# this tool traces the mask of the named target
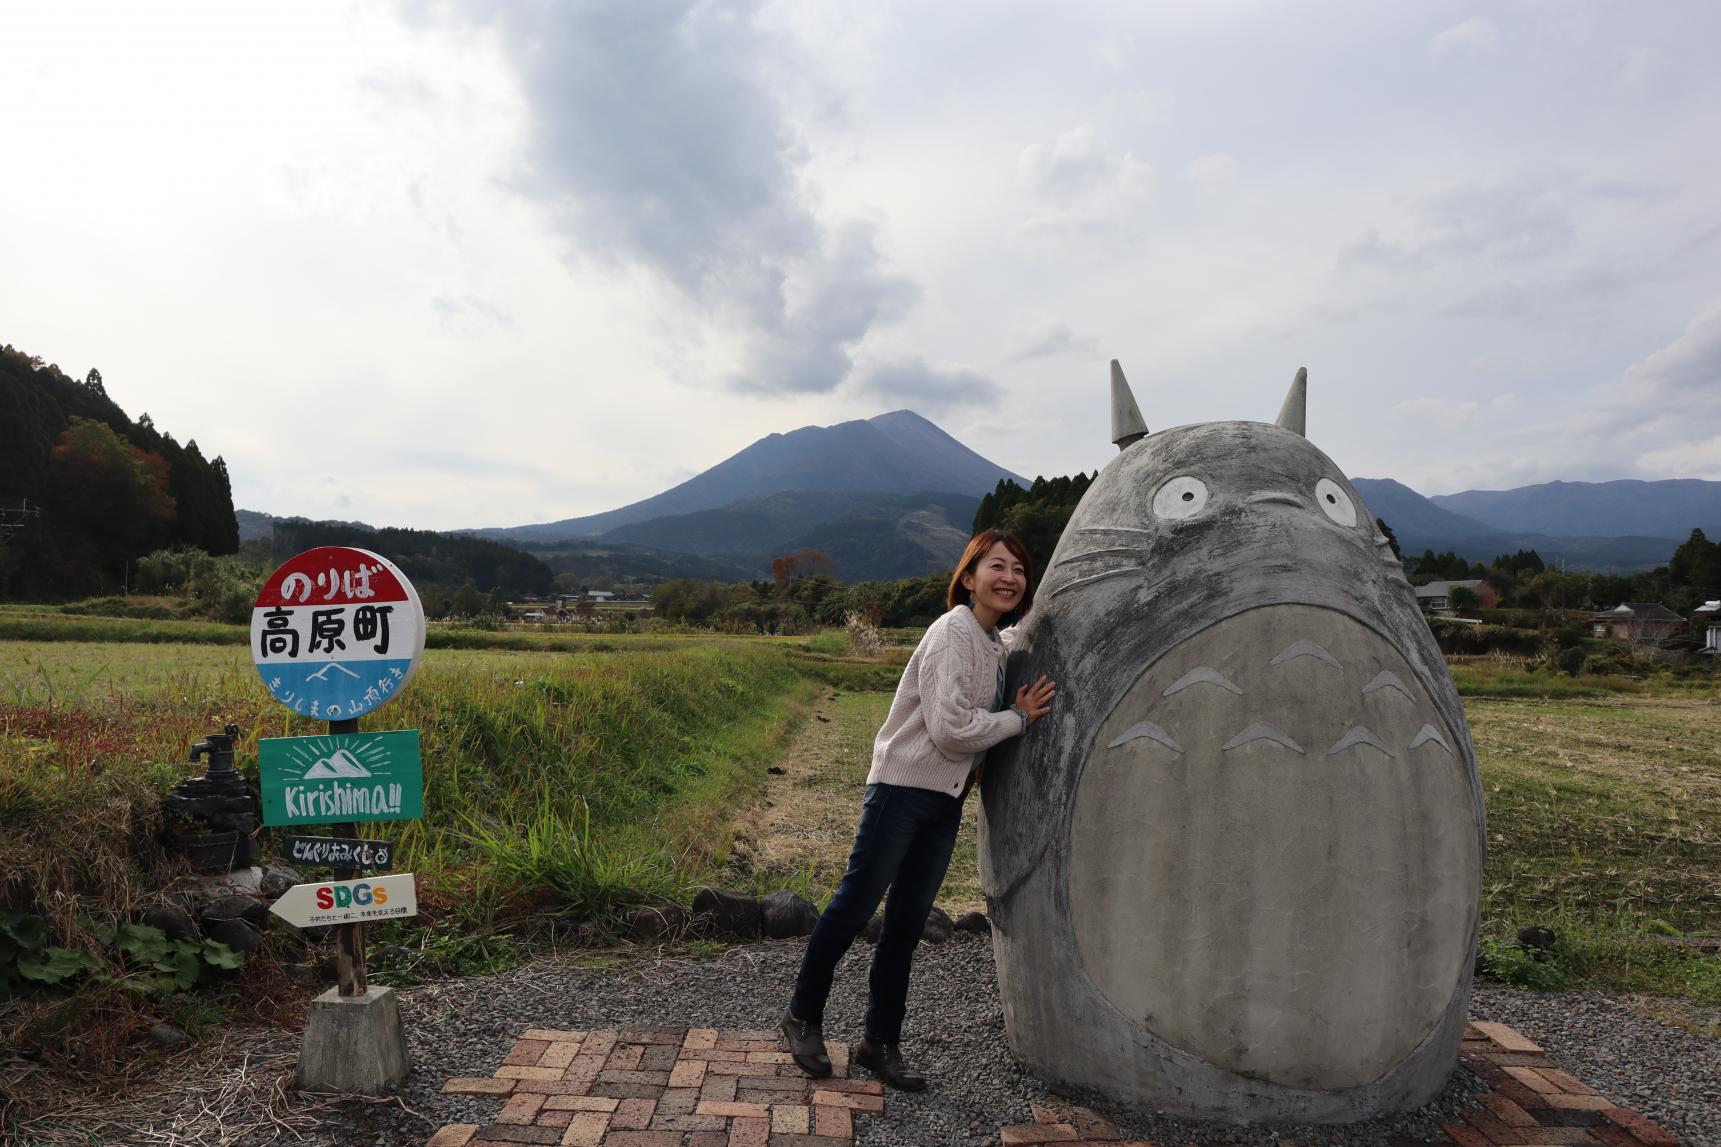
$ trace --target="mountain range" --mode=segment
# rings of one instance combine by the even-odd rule
[[[1021,477],[976,454],[928,420],[909,410],[897,410],[868,419],[770,434],[709,469],[653,497],[602,513],[541,524],[470,530],[477,535],[512,542],[541,542],[604,534],[635,523],[717,509],[778,494],[826,495],[948,493],[983,495],[1004,478],[1027,484]]]
[[[898,410],[867,419],[767,435],[729,458],[659,494],[607,512],[538,524],[459,531],[531,551],[557,572],[573,572],[583,583],[606,576],[618,582],[649,584],[675,577],[739,580],[769,576],[772,558],[804,549],[822,550],[843,580],[889,579],[948,570],[963,549],[981,498],[1003,480],[1028,481],[976,453],[912,410]],[[1694,527],[1721,538],[1721,483],[1701,480],[1566,482],[1425,497],[1394,479],[1353,479],[1371,513],[1389,523],[1406,555],[1452,550],[1473,562],[1532,548],[1551,564],[1626,572],[1662,566]],[[265,516],[239,511],[240,528],[246,536],[272,526]]]
[[[1555,482],[1498,491],[1474,491],[1426,497],[1392,479],[1352,479],[1373,514],[1390,524],[1405,554],[1451,550],[1472,561],[1487,561],[1500,554],[1534,548],[1545,562],[1572,567],[1635,573],[1665,564],[1677,546],[1699,527],[1709,536],[1721,536],[1721,482],[1686,479],[1656,481],[1622,480],[1599,483]]]
[[[655,496],[607,512],[541,524],[463,531],[537,552],[554,570],[628,579],[618,560],[639,571],[645,554],[677,555],[663,564],[667,576],[723,576],[738,579],[769,576],[772,558],[804,549],[821,550],[844,581],[888,579],[947,570],[964,547],[981,497],[1004,479],[1027,485],[1022,477],[982,457],[915,412],[901,409],[867,419],[768,435],[707,470]],[[707,568],[696,574],[686,564],[696,557]]]

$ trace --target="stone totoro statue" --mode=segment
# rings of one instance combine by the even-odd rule
[[[1299,370],[1278,421],[1189,424],[1149,435],[1116,361],[1112,363],[1114,439],[1123,451],[1093,482],[1064,531],[1013,649],[1010,688],[1045,673],[1059,684],[1052,715],[989,754],[983,789],[980,853],[1009,1040],[1016,1055],[1046,1080],[1181,1114],[1242,1120],[1348,1121],[1419,1106],[1438,1094],[1458,1059],[1478,930],[1485,815],[1474,753],[1453,682],[1388,542],[1342,472],[1304,436],[1306,373]]]

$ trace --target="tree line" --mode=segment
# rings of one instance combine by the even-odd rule
[[[831,576],[816,557],[805,553],[776,560],[774,580],[727,583],[683,577],[660,583],[651,595],[655,614],[675,621],[743,631],[796,632],[814,625],[840,625],[848,612],[858,612],[875,624],[894,627],[925,625],[944,612],[948,574],[845,585]],[[1417,585],[1438,579],[1485,579],[1501,594],[1500,606],[1532,610],[1603,610],[1625,601],[1660,601],[1680,613],[1721,596],[1721,546],[1696,529],[1664,568],[1640,574],[1618,575],[1551,569],[1534,549],[1498,555],[1489,563],[1471,562],[1452,552],[1402,556],[1407,576]],[[1041,576],[1075,507],[1098,473],[1037,479],[1027,488],[1006,479],[984,497],[972,525],[975,533],[997,526],[1021,536],[1035,560],[1036,576]],[[1376,523],[1400,552],[1389,523]]]
[[[12,512],[20,527],[0,545],[0,596],[55,598],[96,594],[124,584],[133,561],[156,549],[175,546],[195,547],[211,554],[232,554],[239,546],[228,468],[220,456],[207,460],[193,438],[182,445],[144,414],[133,421],[108,395],[100,372],[92,368],[80,382],[56,366],[8,345],[0,348],[0,505]]]
[[[373,529],[356,524],[288,518],[274,520],[270,557],[277,562],[315,546],[352,546],[377,552],[399,566],[415,586],[430,616],[471,616],[491,608],[490,601],[554,592],[554,572],[542,559],[523,550],[480,537],[401,528]],[[482,609],[473,608],[473,594],[484,595]]]
[[[1490,563],[1470,562],[1451,551],[1437,553],[1427,549],[1420,557],[1405,559],[1406,571],[1415,585],[1437,580],[1484,580],[1498,593],[1501,608],[1606,610],[1625,602],[1658,602],[1684,615],[1706,600],[1721,599],[1721,543],[1709,541],[1702,529],[1694,529],[1662,568],[1631,574],[1609,574],[1583,570],[1567,571],[1548,566],[1534,549],[1496,556]]]

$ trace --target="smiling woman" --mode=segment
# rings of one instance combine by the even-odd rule
[[[1032,605],[1032,560],[1023,542],[1007,531],[987,529],[969,542],[946,593],[950,611],[931,625],[908,663],[885,721],[875,740],[862,812],[846,874],[810,939],[781,1032],[796,1063],[811,1076],[827,1076],[833,1069],[822,1037],[822,1021],[836,966],[889,890],[872,966],[864,1037],[855,1050],[855,1061],[900,1090],[921,1090],[926,1077],[906,1067],[898,1050],[912,957],[953,852],[965,797],[979,775],[987,750],[1026,729],[1049,711],[1055,688],[1045,677],[1018,690],[1013,705],[1005,709],[1005,659],[1014,629],[996,630],[1000,620],[1017,621]]]

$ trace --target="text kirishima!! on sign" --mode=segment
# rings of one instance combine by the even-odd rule
[[[266,686],[278,700],[303,716],[330,721],[354,719],[379,707],[407,683],[424,649],[425,629],[422,607],[411,583],[397,567],[376,553],[349,547],[319,547],[292,557],[270,576],[256,600],[251,627],[252,656]]]

